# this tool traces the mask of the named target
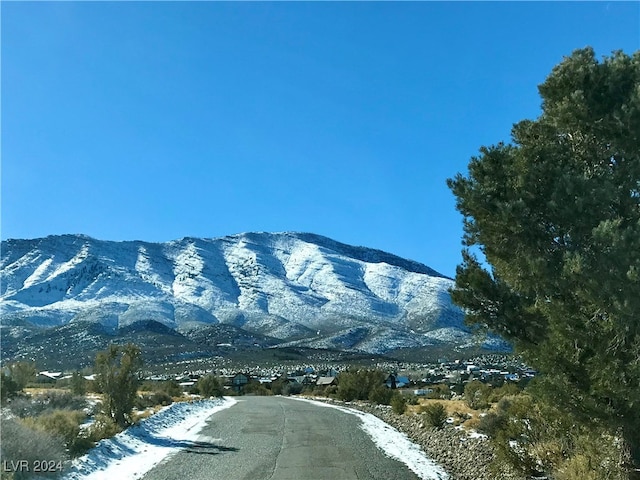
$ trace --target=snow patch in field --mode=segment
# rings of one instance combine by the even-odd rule
[[[361,427],[372,439],[378,448],[388,456],[403,463],[419,477],[424,480],[445,480],[449,478],[448,474],[438,465],[434,461],[427,457],[423,450],[406,436],[374,415],[350,408],[325,403],[308,399],[296,398],[294,399],[308,402],[319,406],[333,408],[358,416],[362,423]]]
[[[222,399],[174,403],[148,418],[109,439],[102,440],[87,454],[74,460],[70,471],[63,476],[63,480],[91,480],[136,479],[140,478],[166,457],[188,447],[197,445],[198,434],[209,416],[235,404],[236,400],[226,397]]]

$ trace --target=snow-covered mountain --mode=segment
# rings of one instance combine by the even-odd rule
[[[39,239],[2,241],[1,264],[0,311],[3,326],[30,325],[54,327],[74,322],[95,322],[114,332],[138,322],[156,321],[180,332],[207,325],[226,324],[275,339],[280,345],[343,349],[379,353],[395,349],[442,343],[464,344],[470,340],[461,311],[451,303],[448,290],[454,282],[424,265],[377,250],[346,245],[322,236],[303,233],[248,233],[214,239],[186,238],[166,243],[102,241],[79,235],[51,236]]]

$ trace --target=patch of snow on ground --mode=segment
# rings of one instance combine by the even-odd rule
[[[167,456],[193,444],[197,440],[198,434],[207,418],[214,413],[232,406],[237,402],[233,398],[225,397],[224,399],[206,400],[191,403],[185,402],[174,403],[136,425],[129,428],[112,438],[101,441],[87,454],[74,460],[70,471],[61,478],[65,480],[112,480],[113,478],[134,479],[140,478]]]
[[[319,406],[334,408],[358,416],[362,422],[361,428],[370,436],[378,448],[388,456],[403,463],[419,477],[424,480],[445,480],[449,478],[448,474],[432,460],[428,458],[422,449],[405,435],[375,416],[355,409],[334,405],[308,399],[296,398],[296,400],[306,401]]]

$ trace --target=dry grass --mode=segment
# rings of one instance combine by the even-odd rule
[[[37,395],[43,394],[49,392],[68,393],[69,391],[68,389],[58,388],[47,386],[41,387],[27,387],[23,389],[25,393],[32,396]]]
[[[483,412],[482,410],[475,410],[469,407],[464,400],[459,400],[425,399],[420,399],[418,405],[412,405],[408,406],[408,412],[419,414],[422,407],[432,404],[439,403],[443,404],[449,417],[454,417],[454,425],[461,425],[467,430],[475,430],[479,422],[479,414]]]
[[[142,411],[136,411],[132,412],[132,419],[134,423],[136,423],[141,420],[149,417],[153,415],[158,412],[161,408],[164,408],[161,406],[153,406],[155,407],[150,407]]]

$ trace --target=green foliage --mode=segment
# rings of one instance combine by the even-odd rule
[[[337,395],[339,399],[344,401],[363,400],[368,400],[371,392],[377,387],[383,383],[386,377],[384,373],[378,370],[357,370],[353,371],[346,371],[341,373],[338,378],[338,382]]]
[[[205,397],[222,397],[224,392],[222,384],[216,376],[211,374],[200,378],[196,384],[199,394]]]
[[[255,381],[251,381],[245,385],[244,389],[244,393],[253,395],[262,396],[266,396],[273,395],[272,391],[264,386],[259,382]]]
[[[499,387],[493,388],[490,390],[488,399],[489,403],[497,403],[503,398],[507,396],[513,396],[518,394],[521,392],[521,388],[517,385],[513,383],[506,383]]]
[[[600,426],[585,427],[576,423],[574,418],[559,409],[529,395],[522,394],[514,396],[505,396],[498,404],[495,412],[490,412],[480,419],[478,430],[489,435],[494,444],[498,462],[506,462],[524,475],[538,476],[551,474],[554,478],[567,480],[576,478],[580,474],[586,474],[582,478],[621,480],[629,477],[622,467],[623,453],[618,442]]]
[[[444,384],[437,384],[428,387],[433,391],[427,394],[427,398],[432,399],[451,399],[451,390],[448,385]]]
[[[23,390],[27,385],[27,384],[35,381],[36,377],[36,367],[34,362],[16,362],[8,366],[9,371],[9,375],[17,385],[19,390]]]
[[[473,409],[485,409],[489,407],[490,397],[492,389],[487,385],[477,380],[473,380],[465,385],[464,392],[464,399],[466,404]]]
[[[446,421],[448,417],[446,408],[442,403],[439,402],[435,403],[430,403],[420,408],[420,410],[429,425],[437,429],[442,429],[446,425]]]
[[[492,330],[512,341],[525,360],[544,374],[546,388],[541,391],[551,403],[572,414],[576,420],[592,426],[602,422],[612,434],[620,431],[636,465],[640,467],[640,418],[637,401],[640,391],[640,213],[640,50],[629,56],[617,51],[599,63],[590,47],[566,57],[539,88],[542,99],[542,114],[538,119],[518,122],[512,129],[512,143],[480,148],[480,155],[470,160],[468,176],[458,175],[447,182],[457,199],[457,208],[464,215],[465,245],[478,247],[492,268],[491,273],[468,251],[463,252],[463,263],[457,269],[453,300],[466,310],[468,323]]]
[[[105,414],[112,418],[119,426],[124,427],[132,423],[131,412],[137,397],[137,389],[141,382],[140,373],[142,362],[140,349],[134,345],[119,346],[111,344],[107,350],[97,354],[95,362],[96,382],[97,387],[104,395],[103,409]]]
[[[110,417],[104,414],[97,414],[92,425],[88,428],[87,437],[93,442],[98,442],[103,439],[112,437],[121,432],[122,428]]]
[[[383,405],[390,405],[395,392],[395,391],[387,387],[383,383],[379,383],[381,384],[374,385],[368,395],[368,400],[375,403]]]
[[[407,403],[409,405],[419,405],[419,400],[418,396],[414,395],[408,395],[410,396],[406,397]]]
[[[176,380],[172,379],[173,380],[157,381],[145,381],[140,385],[139,390],[147,392],[161,392],[171,397],[180,397],[184,391],[182,389]]]
[[[6,376],[4,372],[0,372],[0,400],[3,404],[7,400],[16,396],[21,390],[18,384],[11,376],[7,375]]]
[[[86,393],[87,389],[86,381],[83,376],[79,371],[75,371],[72,375],[70,381],[70,386],[71,392],[75,395],[83,395]]]
[[[390,402],[393,412],[399,415],[401,415],[405,413],[407,407],[407,403],[406,399],[402,394],[398,392],[394,392]]]
[[[42,430],[62,439],[66,447],[72,456],[84,453],[93,445],[87,438],[81,435],[80,425],[86,417],[85,413],[81,411],[61,410],[55,410],[48,413],[35,417],[28,417],[23,419],[23,423],[33,430]]]
[[[284,377],[280,377],[271,383],[270,387],[273,394],[276,395],[283,395],[282,390],[286,382]]]
[[[183,391],[179,384],[176,380],[167,380],[162,382],[156,391],[164,392],[171,397],[179,397],[183,395]]]
[[[282,391],[282,395],[288,396],[291,395],[296,395],[302,393],[303,389],[303,385],[297,382],[289,382],[284,384],[281,391]]]

